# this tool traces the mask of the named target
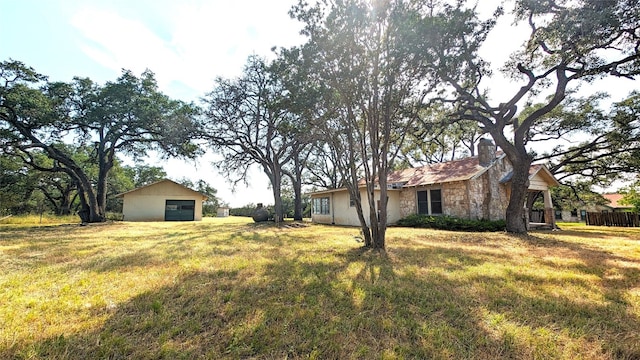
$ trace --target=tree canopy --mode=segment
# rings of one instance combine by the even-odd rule
[[[331,158],[354,202],[364,238],[365,246],[384,248],[387,223],[387,175],[393,168],[407,135],[413,128],[418,118],[418,110],[423,100],[438,84],[431,81],[422,63],[427,59],[412,55],[406,45],[407,28],[412,16],[410,3],[402,1],[374,2],[354,0],[327,3],[320,2],[310,5],[302,1],[292,9],[292,15],[306,24],[303,33],[309,37],[305,48],[312,60],[308,62],[312,68],[311,80],[322,86],[323,97],[320,104],[319,116],[316,123],[322,133],[326,145],[334,154]],[[366,188],[363,196],[360,190],[362,185]]]
[[[485,87],[491,78],[490,66],[477,53],[495,24],[495,20],[479,21],[475,9],[466,10],[460,4],[448,11],[444,27],[435,28],[427,17],[420,22],[419,33],[453,40],[443,41],[438,46],[421,48],[417,54],[426,53],[432,58],[435,70],[455,91],[451,101],[457,108],[456,118],[480,122],[483,131],[491,135],[497,145],[503,150],[514,167],[511,183],[511,195],[507,213],[507,230],[513,232],[526,232],[522,214],[528,186],[528,171],[533,157],[527,145],[534,129],[549,120],[547,116],[565,100],[572,85],[608,76],[614,77],[633,78],[640,72],[640,12],[636,1],[602,1],[598,0],[545,2],[517,0],[511,12],[517,21],[526,23],[530,29],[529,40],[504,63],[503,71],[522,85],[512,94],[494,102]],[[532,112],[519,112],[517,107],[544,93],[549,95]],[[505,12],[501,7],[495,14],[500,15]]]
[[[203,128],[204,136],[215,150],[224,157],[216,164],[226,176],[236,182],[246,180],[249,167],[254,164],[259,165],[268,177],[274,197],[274,208],[276,221],[283,221],[281,198],[283,167],[297,157],[296,148],[299,141],[299,132],[303,129],[298,123],[299,117],[289,109],[284,87],[280,78],[276,76],[268,63],[262,57],[250,56],[241,77],[234,79],[218,78],[213,91],[206,96],[205,101],[208,107],[205,114],[206,121]]]
[[[47,82],[46,77],[20,62],[11,60],[0,63],[0,131],[3,135],[3,152],[20,155],[24,158],[34,159],[34,153],[42,153],[52,161],[46,171],[66,173],[73,180],[78,189],[81,205],[80,218],[86,222],[104,221],[107,195],[107,177],[115,163],[117,153],[137,158],[145,156],[149,150],[156,150],[168,156],[193,156],[200,151],[191,138],[198,126],[196,120],[197,108],[192,105],[171,99],[159,91],[153,73],[146,71],[139,77],[125,70],[117,80],[100,86],[87,78],[75,78],[71,83]],[[97,176],[93,179],[85,166],[74,159],[63,147],[67,141],[90,150],[91,163],[97,164]]]

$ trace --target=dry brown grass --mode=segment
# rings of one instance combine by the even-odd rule
[[[543,358],[591,359],[640,358],[640,229],[617,229],[570,226],[559,232],[536,232],[524,238],[500,233],[468,233],[396,228],[389,229],[387,253],[364,251],[355,240],[357,229],[314,225],[304,228],[278,229],[236,218],[210,219],[197,223],[112,223],[82,227],[75,225],[46,226],[0,225],[0,358],[8,358],[354,358],[440,358],[444,359]]]

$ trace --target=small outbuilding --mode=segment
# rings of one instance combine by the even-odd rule
[[[219,207],[217,210],[217,217],[229,217],[230,215],[230,208],[226,207]]]
[[[115,196],[123,199],[123,220],[128,221],[202,221],[202,206],[207,197],[203,194],[168,179],[159,181]]]

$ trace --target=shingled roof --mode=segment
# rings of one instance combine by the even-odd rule
[[[498,152],[496,158],[492,164],[486,167],[480,165],[478,156],[470,157],[462,159],[439,163],[429,164],[424,166],[394,171],[388,177],[386,182],[390,185],[398,185],[395,189],[410,187],[422,186],[470,180],[479,177],[498,161],[507,156],[502,152]],[[540,164],[533,164],[529,170],[529,175],[532,179],[536,174],[540,173],[555,185],[560,185],[544,165]],[[512,171],[498,181],[505,183],[511,181]],[[342,189],[331,189],[314,192],[319,194],[337,191]],[[363,178],[359,183],[361,187],[365,185]]]
[[[429,164],[421,167],[405,169],[392,172],[388,177],[387,183],[401,183],[403,186],[408,187],[468,180],[482,175],[488,168],[480,165],[478,156],[470,157],[441,163]],[[501,159],[506,155],[500,154],[497,159]]]

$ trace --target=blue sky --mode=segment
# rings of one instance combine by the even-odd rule
[[[217,76],[232,77],[240,74],[247,57],[252,54],[270,56],[272,46],[293,46],[305,40],[298,34],[301,24],[289,18],[288,11],[294,0],[237,0],[231,1],[209,0],[121,0],[109,1],[87,0],[0,0],[0,60],[6,60],[10,58],[21,61],[53,80],[69,81],[75,76],[88,77],[100,83],[117,78],[124,67],[138,74],[148,68],[155,73],[161,90],[172,97],[195,102],[213,87],[213,81]],[[220,197],[233,206],[259,202],[273,203],[267,180],[257,169],[251,172],[251,182],[262,186],[240,187],[236,193],[232,193],[229,184],[209,165],[213,157],[209,155],[193,163],[171,160],[160,164],[150,158],[149,163],[157,166],[164,165],[169,177],[176,179],[187,177],[193,180],[204,179],[218,189]]]
[[[270,56],[272,46],[290,46],[302,43],[304,39],[298,34],[301,24],[289,18],[287,11],[296,0],[77,0],[0,0],[0,60],[11,58],[24,62],[52,80],[69,81],[75,76],[88,77],[100,83],[115,79],[124,67],[138,74],[148,68],[155,73],[161,90],[172,97],[195,102],[213,87],[213,81],[217,76],[230,77],[239,75],[247,57],[252,54]],[[149,158],[149,165],[162,165],[173,180],[187,177],[193,180],[203,179],[218,189],[221,198],[234,207],[256,202],[273,203],[266,176],[256,169],[250,173],[249,183],[256,184],[232,193],[229,185],[210,164],[214,156],[210,154],[194,163],[172,160],[160,163]],[[503,19],[491,34],[482,53],[496,68],[501,65],[528,34],[526,27],[514,27],[509,19]],[[636,87],[636,83],[625,79],[615,80],[610,79],[582,87],[585,94],[604,89],[612,93],[612,100],[620,100]],[[503,94],[513,94],[519,84],[497,78],[490,81],[491,91],[495,99],[504,99]],[[483,0],[480,5],[485,16],[489,17],[499,0]]]

